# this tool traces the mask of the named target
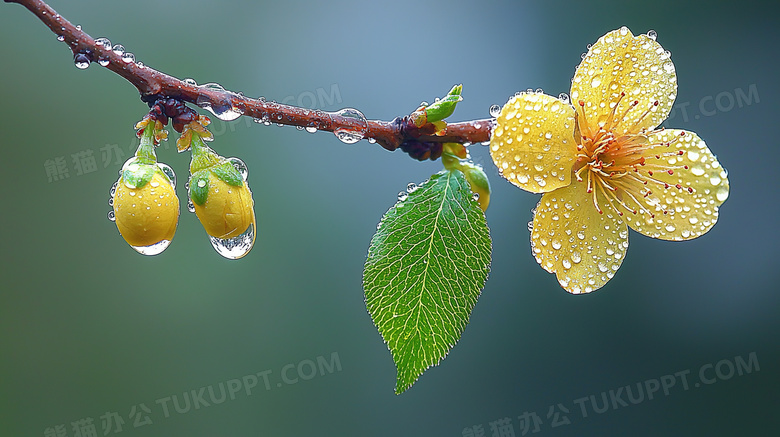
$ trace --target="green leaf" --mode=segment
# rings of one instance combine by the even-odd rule
[[[201,205],[205,204],[208,196],[209,186],[208,170],[201,170],[192,175],[189,182],[189,191],[190,197],[194,204]]]
[[[210,171],[217,177],[221,180],[230,185],[235,186],[243,186],[244,181],[241,175],[238,170],[234,167],[232,163],[228,162],[224,162],[224,163],[210,167]]]
[[[461,171],[453,170],[438,173],[391,208],[384,216],[372,240],[365,266],[363,282],[367,309],[391,352],[398,371],[395,393],[400,394],[410,387],[427,368],[440,362],[460,338],[487,278],[491,257],[491,241],[485,217]]]
[[[463,100],[461,95],[462,89],[462,85],[455,85],[445,97],[426,107],[427,118],[427,122],[431,123],[438,121],[443,120],[453,114],[456,107],[457,103]]]

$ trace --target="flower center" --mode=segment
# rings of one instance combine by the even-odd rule
[[[587,180],[587,192],[592,193],[593,203],[597,211],[602,214],[602,210],[597,199],[597,192],[601,193],[615,211],[621,216],[627,211],[635,214],[640,213],[648,213],[652,219],[656,216],[645,205],[660,205],[663,214],[669,213],[656,197],[652,195],[654,189],[676,189],[694,193],[691,187],[685,188],[680,184],[671,185],[657,177],[664,173],[672,176],[676,170],[688,169],[688,165],[675,165],[680,159],[672,159],[684,154],[682,150],[674,150],[670,146],[681,138],[677,137],[668,142],[651,142],[650,134],[661,132],[664,128],[648,131],[639,124],[660,102],[654,101],[636,121],[629,121],[626,114],[640,104],[636,100],[627,105],[623,113],[617,113],[617,108],[626,94],[622,92],[617,102],[611,103],[611,111],[604,120],[589,120],[585,114],[584,101],[580,100],[577,112],[577,131],[574,135],[578,142],[578,155],[573,169],[574,175],[579,182]]]

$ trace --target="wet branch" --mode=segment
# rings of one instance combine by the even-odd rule
[[[75,61],[92,62],[100,60],[100,65],[124,78],[137,88],[143,101],[151,105],[161,97],[172,98],[210,109],[216,114],[228,113],[237,114],[275,123],[327,131],[361,132],[364,139],[372,139],[388,150],[415,148],[421,144],[430,146],[445,142],[470,143],[489,141],[492,119],[484,119],[448,124],[444,135],[434,135],[434,127],[429,124],[418,128],[408,121],[408,117],[399,117],[392,121],[370,120],[345,116],[340,113],[308,109],[250,98],[218,87],[199,86],[179,79],[145,66],[123,59],[122,52],[116,52],[110,47],[99,44],[89,35],[63,17],[42,0],[3,0],[7,3],[17,3],[27,8],[54,32],[73,52]]]

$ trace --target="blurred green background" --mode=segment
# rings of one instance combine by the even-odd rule
[[[146,1],[52,1],[52,6],[94,37],[105,36],[133,52],[140,61],[175,76],[220,84],[238,92],[325,110],[356,107],[370,119],[392,119],[462,83],[464,99],[451,120],[487,118],[490,104],[503,104],[514,91],[537,87],[552,95],[567,91],[581,53],[607,31],[626,25],[636,34],[653,29],[677,66],[679,94],[675,111],[665,125],[698,132],[729,171],[731,193],[712,232],[687,243],[662,242],[631,233],[631,247],[620,271],[606,287],[590,296],[570,296],[531,257],[526,224],[539,197],[519,190],[500,179],[485,147],[471,147],[472,156],[485,166],[495,190],[487,216],[494,242],[492,272],[462,339],[440,366],[428,370],[406,394],[394,396],[395,371],[390,355],[365,309],[361,281],[362,264],[377,222],[408,182],[420,182],[442,167],[440,162],[419,163],[363,141],[349,147],[327,132],[314,134],[241,120],[213,123],[214,148],[224,156],[240,156],[249,166],[259,228],[255,249],[241,261],[224,260],[212,249],[199,222],[183,208],[176,237],[167,252],[151,258],[135,254],[107,219],[109,190],[121,163],[137,145],[132,125],[147,111],[131,84],[94,64],[84,72],[74,68],[70,51],[22,6],[0,5],[1,250],[0,255],[0,436],[89,435],[78,421],[92,418],[98,436],[117,434],[118,427],[100,416],[122,418],[122,436],[424,436],[523,435],[522,414],[537,413],[539,435],[765,435],[780,427],[780,349],[777,338],[780,321],[777,163],[778,27],[777,9],[768,2],[456,2]],[[649,400],[584,416],[575,400],[593,395],[599,408],[603,392],[690,370],[688,391],[677,377],[675,386]],[[163,400],[176,394],[180,407],[204,386],[219,392],[219,384],[268,371],[269,390],[263,384],[217,405],[194,404],[163,414]],[[173,139],[158,149],[158,157],[177,171],[179,196],[184,200],[189,155],[175,153]],[[73,159],[91,150],[97,166],[84,172]],[[46,163],[60,158],[69,174],[50,178]],[[752,358],[751,373],[729,375],[728,370]],[[701,367],[716,382],[695,387]],[[122,158],[106,155],[116,144]]]

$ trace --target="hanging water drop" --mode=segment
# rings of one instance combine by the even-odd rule
[[[99,57],[101,58],[98,58],[98,64],[103,67],[107,67],[108,66],[110,62],[108,58],[103,57]]]
[[[317,132],[317,128],[313,126],[308,126],[310,127],[306,127],[305,130],[310,133],[314,133]]]
[[[192,199],[188,199],[187,206],[189,212],[191,213],[195,213],[195,208],[194,203],[190,200]]]
[[[500,115],[501,109],[500,105],[495,104],[491,106],[490,105],[489,112],[490,116],[494,118],[496,118]]]
[[[147,246],[130,246],[139,253],[143,255],[151,256],[159,254],[163,252],[170,244],[172,240],[162,240],[154,244]]]
[[[238,259],[243,257],[252,249],[255,239],[255,234],[254,223],[251,223],[245,232],[236,237],[228,239],[222,239],[211,236],[209,236],[212,245],[217,252],[224,257],[230,259]]]
[[[374,144],[378,141],[375,138],[371,137],[370,136],[367,140],[370,144]]]
[[[74,64],[77,68],[82,70],[88,68],[91,62],[92,58],[88,53],[81,52],[74,55]]]
[[[57,41],[62,42],[66,41],[65,40],[65,39],[64,35],[57,35]]]
[[[115,222],[116,219],[114,210],[110,210],[112,211],[109,211],[107,217],[111,222]]]
[[[234,157],[226,158],[241,175],[243,180],[246,181],[248,177],[248,168],[244,162],[240,158]]]
[[[109,198],[108,202],[109,206],[112,206],[113,208],[114,202],[114,198],[113,196]]]
[[[570,97],[565,93],[560,93],[558,97],[563,103],[568,104],[570,103]]]

